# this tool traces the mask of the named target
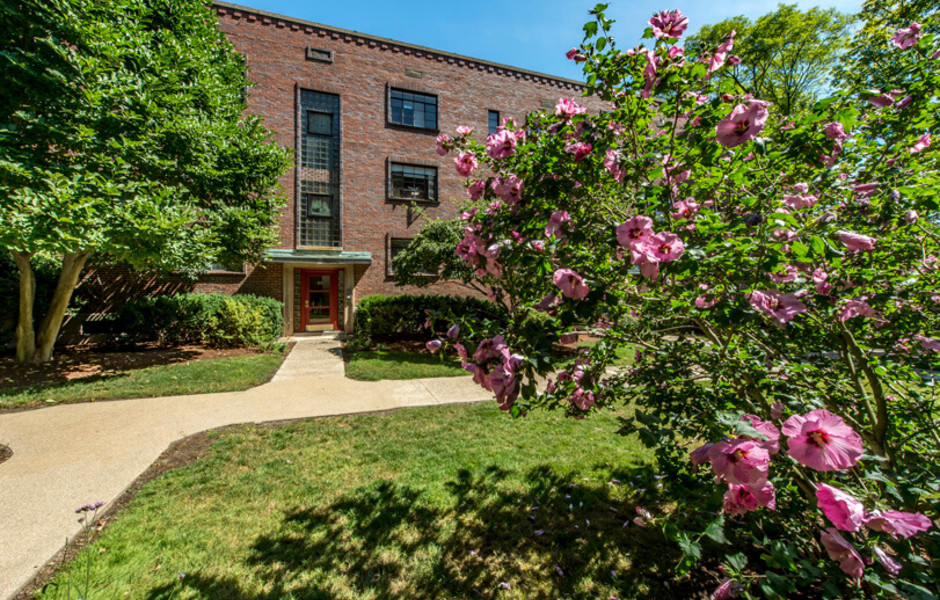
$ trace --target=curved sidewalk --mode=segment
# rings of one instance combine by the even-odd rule
[[[89,502],[114,500],[174,441],[205,430],[235,424],[356,413],[416,406],[478,401],[491,397],[468,377],[369,382],[346,380],[338,342],[315,338],[298,341],[271,382],[242,392],[237,392],[73,404],[0,415],[0,440],[14,451],[12,458],[0,465],[0,598],[9,598],[80,529],[73,509]]]

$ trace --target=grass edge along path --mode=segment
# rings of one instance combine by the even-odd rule
[[[213,448],[197,462],[165,474],[146,485],[98,539],[53,581],[62,585],[69,577],[83,577],[84,560],[91,557],[91,598],[227,598],[235,600],[266,598],[572,598],[615,598],[693,597],[714,587],[715,581],[673,582],[669,571],[676,557],[657,529],[632,525],[638,500],[655,511],[650,455],[634,437],[617,437],[618,415],[611,411],[578,422],[556,413],[537,413],[515,421],[487,403],[404,409],[390,414],[323,418],[273,426],[247,426],[209,434]],[[54,586],[39,597],[56,599]]]
[[[112,375],[91,377],[62,383],[44,384],[18,388],[0,390],[0,409],[37,407],[57,404],[104,400],[183,395],[240,391],[268,382],[286,357],[286,352],[271,352],[232,357],[206,359],[135,369]]]
[[[393,380],[465,376],[469,373],[461,367],[459,360],[453,357],[417,352],[382,350],[351,350],[344,347],[346,377],[357,380],[366,381]]]

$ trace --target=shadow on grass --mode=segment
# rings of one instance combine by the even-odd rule
[[[605,482],[582,483],[543,465],[519,477],[497,467],[461,471],[445,485],[445,498],[432,499],[419,489],[383,480],[350,491],[327,505],[301,508],[284,515],[279,533],[256,538],[244,565],[232,565],[232,572],[252,571],[254,584],[246,584],[233,577],[191,573],[180,583],[152,589],[148,600],[170,600],[183,585],[192,597],[246,600],[364,598],[477,598],[522,597],[539,599],[572,598],[706,598],[713,582],[670,582],[677,554],[656,528],[641,528],[629,522],[637,513],[622,487]]]
[[[149,348],[129,346],[109,348],[103,351],[61,352],[53,356],[51,361],[39,364],[16,364],[11,356],[0,356],[0,397],[16,395],[25,392],[38,392],[65,388],[77,385],[117,379],[127,376],[131,372],[156,366],[164,366],[192,361],[200,352],[182,348]],[[74,377],[80,370],[96,369],[102,372],[81,377]]]

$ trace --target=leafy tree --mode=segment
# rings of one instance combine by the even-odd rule
[[[832,9],[812,8],[804,12],[798,9],[797,5],[780,4],[776,11],[762,16],[753,22],[744,16],[737,16],[713,25],[704,25],[695,36],[690,36],[685,44],[686,55],[694,57],[709,52],[724,40],[733,29],[736,33],[734,40],[734,52],[741,60],[740,64],[731,66],[722,76],[734,78],[746,92],[773,103],[782,114],[788,115],[811,106],[829,82],[832,67],[850,39],[849,30],[854,18]]]
[[[256,261],[273,240],[284,195],[270,192],[289,163],[289,153],[271,144],[270,135],[257,118],[242,116],[248,82],[243,59],[224,38],[208,5],[198,0],[27,0],[0,4],[0,248],[10,251],[19,272],[19,308],[16,358],[19,363],[48,361],[66,309],[84,266],[92,258],[126,263],[135,268],[197,273],[213,262]],[[41,254],[57,258],[61,268],[53,298],[37,329],[34,325],[35,279],[32,260]]]
[[[926,32],[937,34],[940,30],[935,17],[940,11],[940,5],[934,0],[866,0],[859,16],[862,20],[862,26],[856,33],[847,50],[847,54],[835,70],[836,81],[840,85],[858,89],[879,88],[889,91],[898,88],[904,89],[905,83],[903,79],[905,71],[901,66],[908,66],[919,59],[922,50],[899,55],[888,41],[900,29],[915,23],[926,25]]]
[[[427,287],[441,280],[458,282],[475,291],[482,292],[486,291],[473,276],[473,271],[464,261],[459,259],[454,250],[464,234],[464,221],[460,219],[448,220],[437,219],[428,222],[410,242],[408,247],[398,253],[392,261],[392,267],[397,285],[406,286]]]
[[[898,59],[886,62],[884,78],[904,84],[882,95],[848,87],[791,116],[772,113],[765,98],[748,96],[732,78],[719,76],[728,56],[712,47],[706,63],[690,60],[675,48],[688,21],[675,10],[650,19],[651,47],[622,53],[610,35],[612,24],[599,4],[573,57],[583,61],[588,90],[611,105],[597,115],[566,97],[553,110],[529,115],[523,128],[511,126],[480,143],[465,134],[443,143],[486,208],[469,216],[456,251],[482,283],[502,286],[515,300],[505,325],[460,322],[458,339],[440,338],[433,346],[455,348],[476,382],[494,394],[502,409],[517,417],[538,409],[558,409],[577,419],[609,407],[630,404],[634,410],[623,426],[655,451],[660,482],[638,500],[676,508],[639,514],[639,523],[656,525],[683,550],[680,575],[720,558],[723,576],[714,598],[935,598],[940,590],[938,507],[940,484],[940,423],[936,418],[940,366],[940,150],[940,53],[936,18],[877,41]],[[554,349],[559,339],[584,330],[600,338],[570,365]],[[637,350],[630,368],[609,369],[627,343]]]

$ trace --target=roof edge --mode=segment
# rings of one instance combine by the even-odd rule
[[[353,36],[363,39],[386,44],[390,44],[448,58],[470,62],[489,67],[501,69],[533,77],[545,79],[583,88],[587,87],[585,82],[552,75],[495,62],[401,41],[363,33],[353,30],[349,30],[299,18],[284,15],[233,3],[217,0],[213,0],[210,6],[247,12],[261,16],[280,20],[299,25],[310,26],[343,35]]]

